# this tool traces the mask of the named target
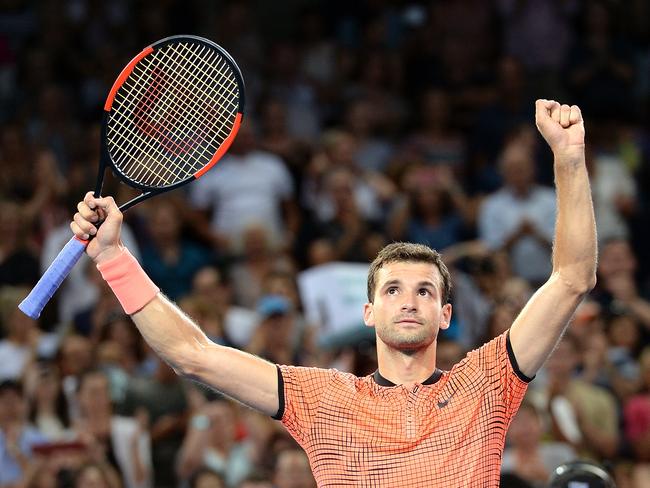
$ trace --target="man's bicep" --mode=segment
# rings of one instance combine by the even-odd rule
[[[533,377],[546,360],[555,347],[582,298],[571,289],[558,273],[554,273],[551,277],[531,298],[515,320],[510,330],[510,341],[513,353],[521,372],[528,377]]]
[[[269,416],[275,416],[279,408],[278,379],[278,371],[275,365],[254,355],[236,349],[215,344],[211,344],[203,348],[196,359],[196,365],[192,370],[191,377]]]

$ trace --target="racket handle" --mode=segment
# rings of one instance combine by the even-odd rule
[[[64,247],[43,275],[27,297],[19,304],[18,308],[25,314],[33,319],[37,319],[45,306],[68,275],[83,253],[88,243],[77,238],[73,237]]]

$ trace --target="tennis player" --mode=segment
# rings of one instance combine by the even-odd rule
[[[422,245],[395,243],[384,248],[369,268],[368,301],[363,310],[365,325],[376,328],[378,371],[364,378],[333,370],[275,365],[247,353],[212,343],[193,322],[161,294],[120,241],[121,214],[111,197],[94,199],[90,192],[80,204],[71,227],[78,238],[95,234],[94,222],[106,218],[86,250],[147,341],[179,374],[203,382],[245,404],[280,420],[307,453],[319,487],[497,487],[505,434],[531,380],[556,345],[582,297],[595,285],[596,255],[596,229],[584,153],[584,128],[580,108],[546,100],[536,101],[536,125],[553,152],[558,208],[554,245],[552,274],[521,312],[508,331],[470,353],[449,372],[436,369],[437,331],[449,327],[451,316],[449,274],[438,253]]]

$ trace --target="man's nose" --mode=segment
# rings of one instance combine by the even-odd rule
[[[407,299],[409,300],[405,300],[401,307],[401,310],[405,312],[414,312],[418,309],[417,308],[415,304],[415,301],[411,299]]]

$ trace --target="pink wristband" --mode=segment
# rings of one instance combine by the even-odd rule
[[[126,313],[130,315],[140,310],[158,294],[159,289],[147,275],[133,255],[124,247],[119,255],[103,263],[97,265],[97,267],[103,277],[115,294]]]

